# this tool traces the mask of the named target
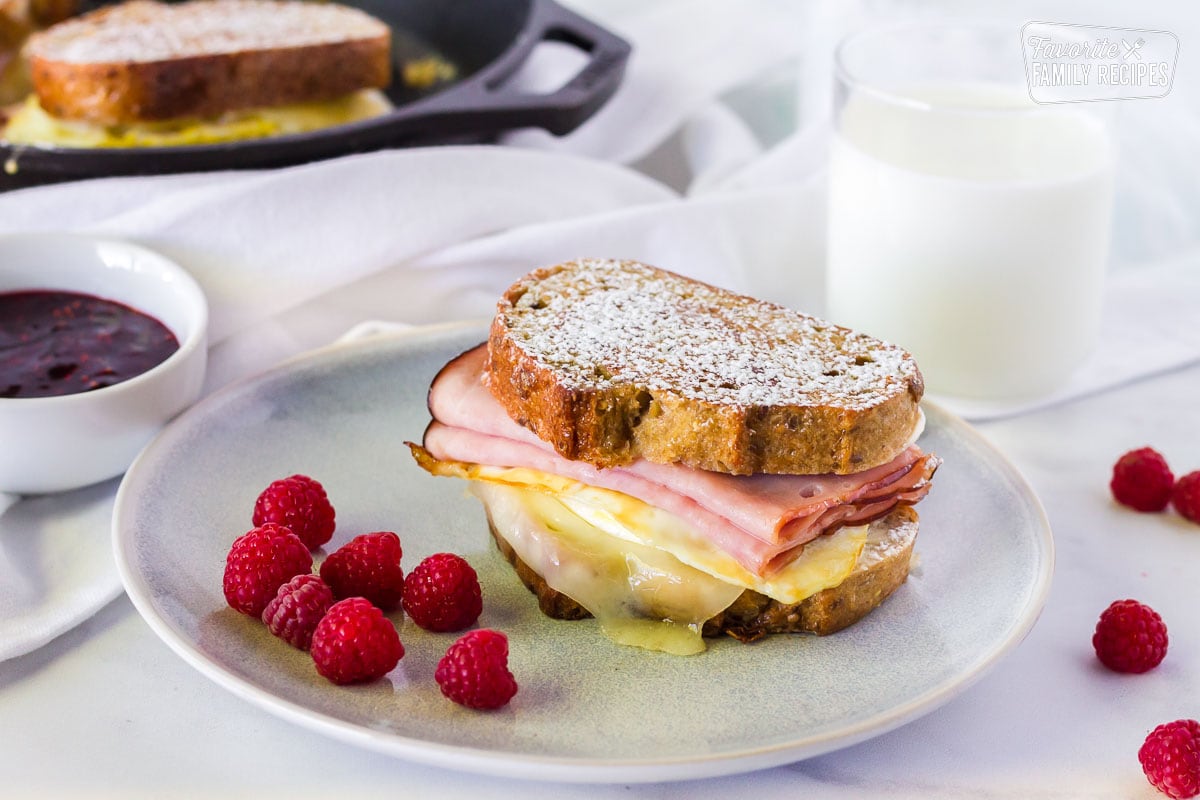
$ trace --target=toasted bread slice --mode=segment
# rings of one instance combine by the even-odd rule
[[[23,62],[19,56],[21,48],[29,33],[30,24],[26,14],[14,3],[8,3],[0,0],[0,106],[15,102],[28,91],[26,71]],[[0,126],[4,124],[5,110],[0,107]]]
[[[726,634],[747,643],[771,634],[796,633],[831,634],[857,622],[878,606],[906,581],[918,529],[918,515],[911,507],[901,506],[871,524],[864,549],[854,570],[845,581],[794,604],[781,603],[748,588],[724,612],[705,622],[702,634],[708,638]],[[590,613],[573,599],[549,586],[541,575],[520,558],[495,525],[489,510],[488,522],[494,541],[522,582],[537,598],[540,610],[549,617],[564,620],[576,620],[591,617]]]
[[[145,0],[134,0],[63,22],[33,36],[25,48],[34,89],[43,109],[59,118],[111,125],[184,118],[210,118],[228,111],[335,99],[360,89],[386,87],[390,78],[390,28],[366,13],[344,6],[285,0],[199,0],[173,5]]]
[[[854,473],[888,462],[906,446],[917,424],[924,381],[911,355],[896,346],[781,306],[749,298],[633,261],[581,260],[535,271],[512,285],[501,299],[489,333],[488,386],[510,416],[553,446],[562,456],[607,468],[639,458],[732,474],[775,473]]]

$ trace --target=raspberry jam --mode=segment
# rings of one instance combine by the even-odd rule
[[[0,293],[0,398],[27,398],[57,396],[81,393],[109,386],[142,374],[163,361],[180,347],[176,336],[156,319],[125,305],[86,294],[51,290],[30,290]]]

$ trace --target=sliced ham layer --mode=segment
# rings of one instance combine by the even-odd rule
[[[766,475],[736,476],[641,460],[622,467],[599,469],[585,462],[563,459],[552,447],[512,420],[483,384],[485,349],[482,345],[445,366],[430,389],[429,406],[435,421],[426,432],[424,445],[431,455],[441,460],[536,469],[627,494],[685,519],[714,544],[759,575],[766,575],[794,558],[805,543],[844,524],[859,524],[883,516],[899,503],[914,504],[928,492],[929,480],[940,461],[911,445],[890,463],[853,475]]]

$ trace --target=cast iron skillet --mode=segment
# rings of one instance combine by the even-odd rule
[[[0,145],[0,160],[7,167],[0,175],[0,189],[95,176],[150,174],[283,166],[389,147],[467,139],[482,140],[508,129],[537,126],[559,135],[572,131],[611,98],[621,80],[630,48],[624,40],[551,0],[341,0],[367,11],[392,26],[394,74],[389,96],[396,108],[385,116],[309,133],[230,143],[160,148],[69,149]],[[583,51],[588,61],[564,86],[548,94],[527,94],[505,84],[542,41],[562,42]],[[457,79],[425,93],[406,86],[399,73],[405,62],[434,54],[457,67]]]

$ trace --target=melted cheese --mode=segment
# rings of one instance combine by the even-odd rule
[[[679,517],[623,493],[591,486],[568,478],[528,468],[507,468],[432,459],[425,466],[436,474],[536,490],[553,498],[591,527],[627,544],[638,544],[664,551],[691,568],[738,587],[752,589],[785,604],[796,603],[824,589],[840,584],[854,568],[867,538],[867,526],[845,527],[830,535],[824,535],[805,545],[800,556],[770,576],[759,576],[713,545]]]
[[[426,456],[421,465],[434,474],[471,480],[473,490],[486,505],[494,528],[550,587],[575,600],[595,616],[605,634],[618,643],[683,655],[704,651],[702,624],[725,609],[748,588],[787,604],[796,603],[820,591],[838,585],[854,570],[867,538],[867,526],[846,527],[807,544],[797,558],[768,578],[756,575],[713,546],[676,516],[622,493],[590,486],[564,477],[527,468],[508,468],[434,459]]]
[[[402,76],[405,85],[416,89],[427,90],[436,85],[454,80],[458,74],[457,67],[452,63],[435,56],[408,61],[403,65]]]
[[[3,133],[3,138],[10,143],[82,148],[112,148],[171,146],[208,144],[306,132],[378,116],[389,111],[392,105],[378,90],[364,90],[336,100],[233,112],[214,120],[176,120],[125,125],[106,126],[55,118],[43,110],[34,96],[30,96],[12,116]]]
[[[471,487],[486,505],[493,525],[525,563],[538,572],[550,587],[570,597],[594,615],[604,633],[616,642],[681,655],[695,654],[706,649],[700,633],[703,622],[726,608],[743,590],[687,567],[663,551],[610,537],[581,519],[554,498],[538,490],[495,483],[478,482]]]
[[[684,564],[739,587],[751,589],[786,604],[796,603],[824,589],[840,584],[852,572],[866,540],[867,526],[846,528],[833,535],[823,536],[805,545],[801,556],[769,576],[760,576],[748,570],[730,556],[712,546],[680,518],[636,499],[616,492],[585,486],[576,493],[563,495],[558,498],[565,506],[598,529],[626,542],[661,548],[673,554]]]

